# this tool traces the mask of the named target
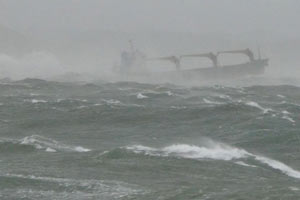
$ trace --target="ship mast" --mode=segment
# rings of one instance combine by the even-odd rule
[[[135,50],[135,48],[132,40],[127,41],[129,42],[131,52],[134,52]]]
[[[258,55],[258,59],[261,60],[261,53],[260,46],[257,46]]]

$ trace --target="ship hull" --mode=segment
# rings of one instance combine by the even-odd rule
[[[162,76],[173,77],[185,79],[193,79],[218,80],[231,79],[235,79],[247,76],[252,76],[264,74],[265,70],[265,68],[268,64],[268,59],[261,59],[259,60],[255,60],[251,62],[234,65],[229,65],[218,67],[201,68],[184,70],[180,70],[169,72],[165,72],[160,75]]]
[[[140,71],[140,72],[135,71],[132,73],[121,73],[121,80],[142,81],[158,81],[167,82],[190,81],[209,81],[230,80],[239,79],[243,77],[250,76],[255,76],[259,75],[264,74],[265,68],[268,64],[268,59],[260,59],[249,62],[240,64],[232,65],[228,65],[216,67],[200,68],[180,70],[167,71],[161,72],[144,72]]]

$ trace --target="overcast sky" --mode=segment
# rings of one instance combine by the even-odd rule
[[[112,30],[132,32],[139,31],[168,31],[202,33],[233,33],[258,32],[265,31],[272,33],[281,34],[292,37],[297,37],[300,33],[300,0],[0,0],[0,23],[15,29],[29,31],[38,31],[61,30],[69,31],[78,30]]]

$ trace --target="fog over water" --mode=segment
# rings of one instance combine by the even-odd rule
[[[257,46],[261,48],[262,56],[270,58],[270,65],[267,69],[267,75],[296,76],[300,74],[298,55],[300,48],[300,28],[298,20],[300,16],[300,2],[296,0],[279,1],[275,0],[255,0],[251,1],[241,0],[212,1],[198,0],[182,1],[178,0],[152,1],[143,1],[133,0],[129,1],[113,0],[63,0],[46,1],[34,0],[21,1],[15,0],[0,0],[0,61],[2,74],[18,78],[23,78],[28,76],[48,78],[68,72],[78,72],[82,74],[91,74],[95,77],[100,77],[111,72],[112,66],[120,60],[120,52],[129,48],[128,40],[132,39],[137,47],[150,57],[196,53],[245,48],[251,48],[257,55]],[[244,60],[238,56],[222,57],[220,62],[226,64],[236,63]],[[195,63],[202,66],[210,65],[204,60]],[[158,66],[150,66],[155,70]]]
[[[23,199],[33,200],[221,200],[300,199],[300,116],[300,67],[299,63],[300,41],[300,0],[295,0],[0,0],[0,199],[9,200]]]

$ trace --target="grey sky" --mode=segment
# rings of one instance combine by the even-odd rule
[[[267,31],[294,37],[300,34],[300,28],[299,24],[300,14],[300,0],[0,0],[0,23],[15,29],[24,30],[37,30],[41,31],[58,30],[64,30],[68,31],[77,30],[92,30],[97,29],[101,30],[136,31],[147,31],[151,30],[160,31],[172,31],[202,33],[238,33]]]

